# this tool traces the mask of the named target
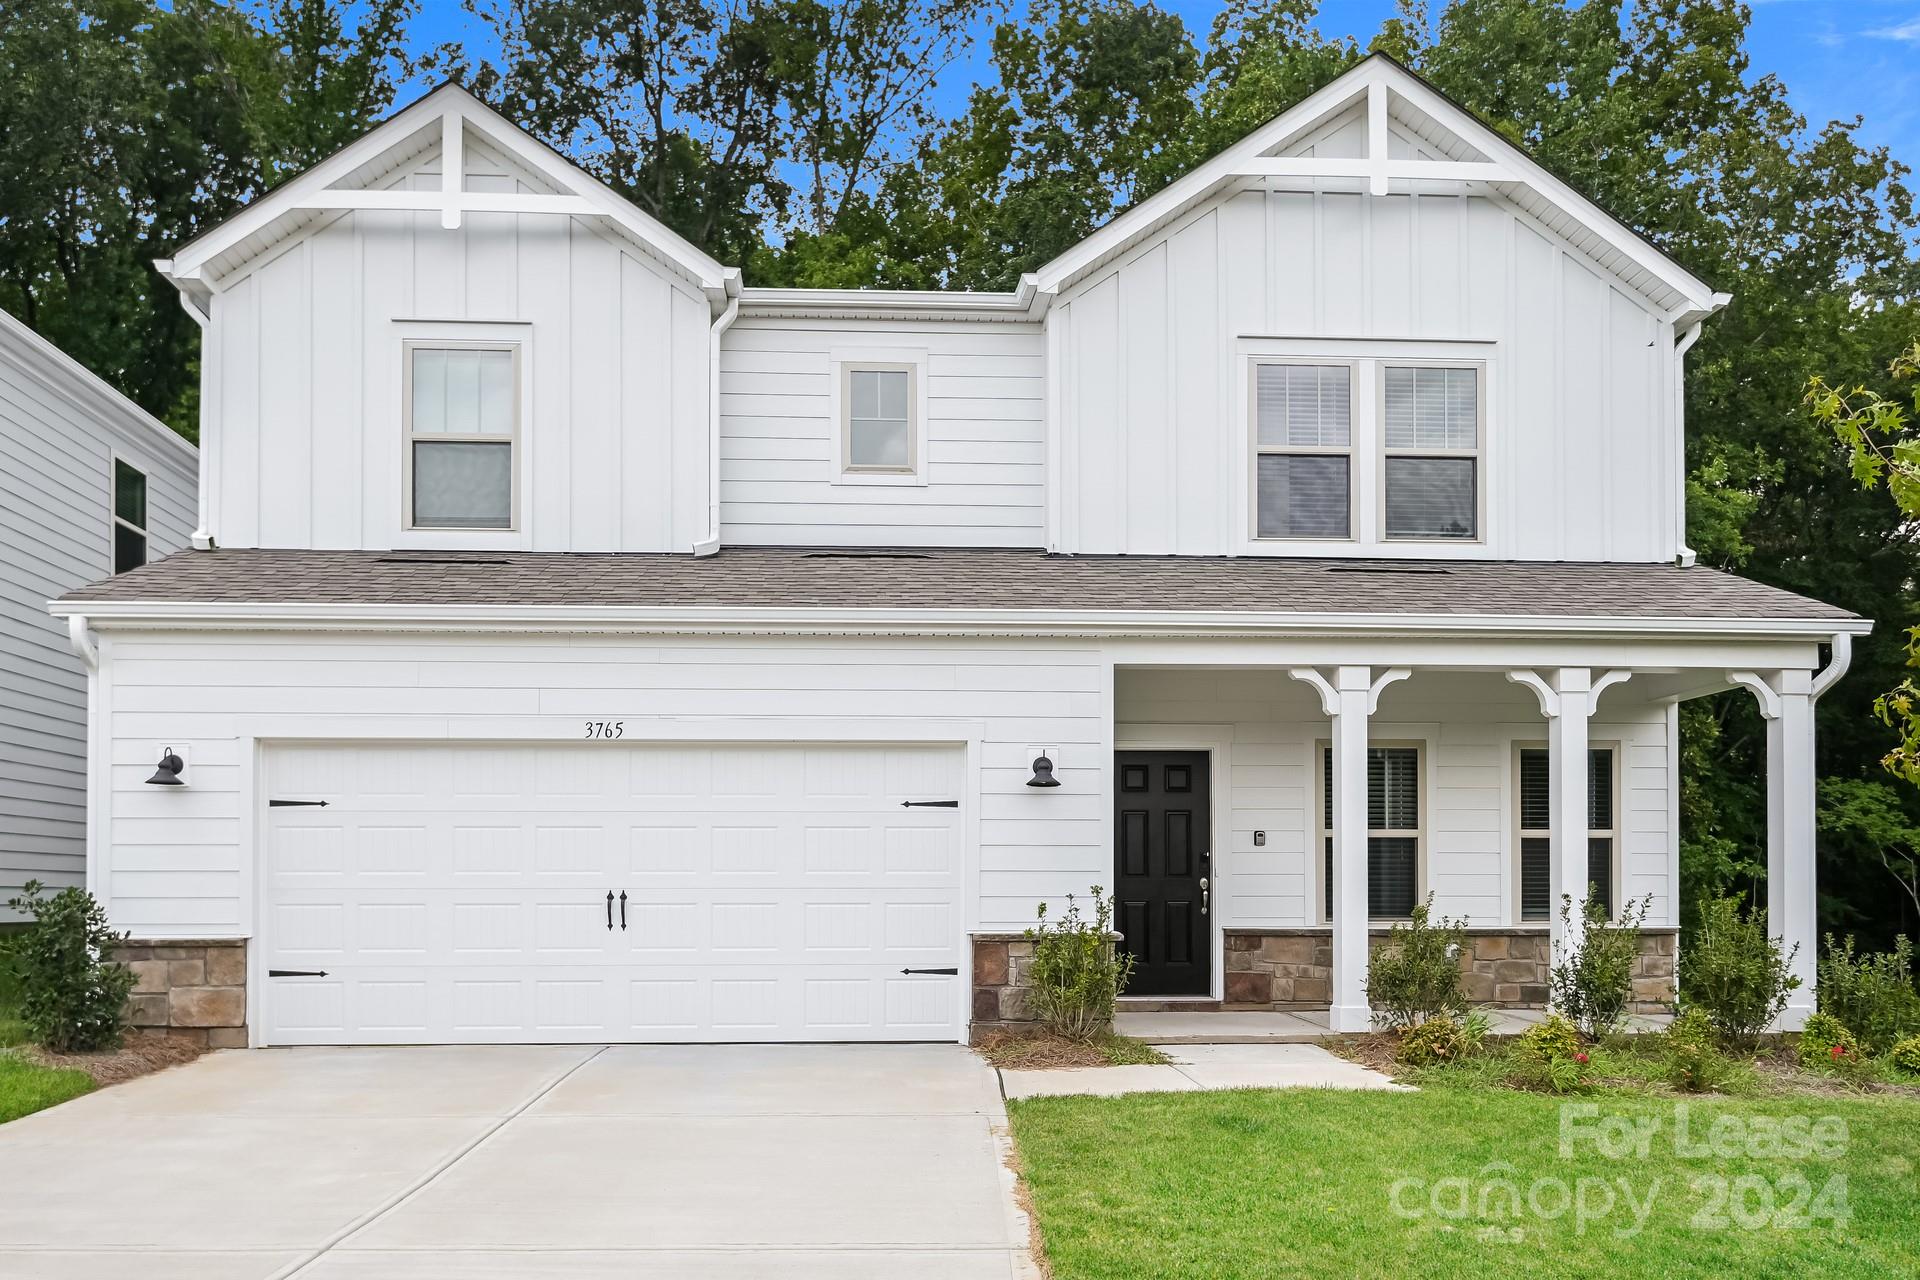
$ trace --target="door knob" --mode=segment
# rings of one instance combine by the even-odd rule
[[[1209,880],[1203,876],[1199,881],[1199,887],[1202,894],[1201,911],[1203,915],[1207,914],[1209,909]]]

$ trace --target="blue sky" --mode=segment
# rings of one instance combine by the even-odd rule
[[[1866,117],[1861,138],[1871,144],[1886,144],[1905,162],[1920,165],[1920,0],[1752,0],[1754,16],[1748,39],[1754,71],[1781,76],[1795,104],[1816,126],[1834,118]],[[1323,0],[1319,22],[1322,32],[1368,39],[1394,8],[1392,0]],[[449,39],[484,40],[483,30],[456,4],[445,0],[426,0],[414,34],[422,46]],[[983,50],[976,47],[970,60],[950,68],[938,87],[938,98],[949,108],[963,101],[976,78],[990,73]],[[1161,0],[1162,7],[1179,14],[1199,38],[1204,36],[1221,5],[1190,0]]]

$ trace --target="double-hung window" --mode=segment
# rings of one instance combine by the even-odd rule
[[[1259,362],[1254,365],[1255,435],[1255,532],[1261,538],[1351,539],[1352,535],[1352,367],[1347,364]]]
[[[406,484],[408,527],[423,530],[508,530],[516,527],[516,458],[520,409],[518,345],[411,341],[405,345]]]
[[[1368,917],[1372,919],[1402,919],[1410,916],[1418,901],[1420,856],[1423,841],[1419,747],[1404,745],[1369,746],[1367,753],[1368,786],[1367,881]],[[1326,921],[1333,917],[1335,779],[1331,746],[1322,746],[1322,781],[1323,907]]]
[[[837,364],[841,476],[859,479],[910,481],[922,474],[923,424],[919,421],[921,368],[914,362],[847,361]]]
[[[1382,504],[1384,537],[1388,540],[1474,540],[1480,536],[1480,450],[1482,403],[1480,370],[1476,366],[1398,365],[1389,363],[1382,366]]]
[[[147,476],[123,460],[115,459],[113,465],[113,572],[118,575],[146,564],[148,545],[147,518]]]
[[[1519,899],[1521,922],[1550,921],[1558,909],[1551,892],[1551,833],[1549,787],[1549,752],[1543,748],[1521,748],[1518,761]],[[1615,853],[1618,843],[1616,753],[1613,747],[1589,748],[1586,805],[1588,819],[1587,868],[1590,895],[1612,916],[1615,902]]]

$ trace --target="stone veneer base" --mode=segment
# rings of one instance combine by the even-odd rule
[[[130,939],[118,949],[117,958],[133,970],[137,981],[129,1001],[129,1024],[133,1029],[186,1039],[209,1048],[245,1048],[249,1042],[246,1021],[246,942],[238,939],[206,940]]]
[[[1128,1003],[1135,1010],[1221,1008],[1287,1010],[1325,1009],[1331,1001],[1331,931],[1327,928],[1225,929],[1224,1001],[1217,1004],[1203,997]],[[1469,927],[1461,961],[1463,987],[1471,1003],[1509,1008],[1543,1008],[1548,1002],[1552,944],[1546,927]],[[1022,934],[977,934],[972,941],[972,1029],[974,1034],[1032,1023],[1028,998],[1032,945]],[[1633,975],[1633,1013],[1665,1012],[1673,1002],[1677,955],[1677,929],[1643,929]],[[1370,929],[1370,947],[1378,948],[1388,939],[1387,928]]]

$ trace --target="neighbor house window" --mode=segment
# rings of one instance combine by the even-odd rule
[[[407,496],[410,528],[431,530],[510,529],[515,525],[515,458],[520,404],[518,350],[516,346],[409,343],[406,347]]]
[[[1259,538],[1346,539],[1352,537],[1351,508],[1352,368],[1346,364],[1266,363],[1254,364],[1255,532]]]
[[[850,474],[913,476],[920,469],[917,411],[916,367],[911,364],[845,364],[840,367],[840,404],[843,471]]]
[[[1551,896],[1551,835],[1549,785],[1549,752],[1543,748],[1522,748],[1519,753],[1517,785],[1520,875],[1520,918],[1523,922],[1550,921],[1558,909]],[[1612,917],[1614,910],[1614,856],[1618,841],[1615,748],[1598,747],[1589,749],[1586,803],[1588,820],[1587,853],[1589,892]]]
[[[1474,540],[1479,537],[1481,381],[1478,367],[1405,366],[1387,365],[1382,368],[1382,474],[1384,535],[1388,539]]]
[[[1367,893],[1369,919],[1402,919],[1410,916],[1418,899],[1420,854],[1423,840],[1418,746],[1369,746],[1367,753],[1368,781]],[[1322,777],[1323,909],[1328,922],[1333,918],[1335,780],[1331,746],[1322,746]]]
[[[119,574],[144,565],[147,560],[147,482],[145,473],[117,458],[113,464],[113,573]]]

